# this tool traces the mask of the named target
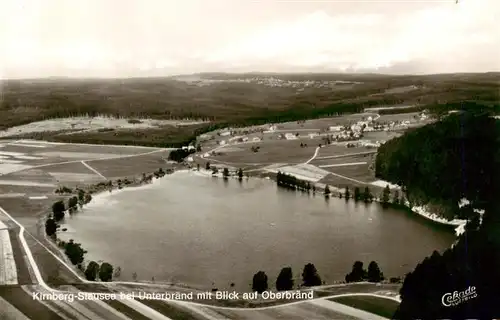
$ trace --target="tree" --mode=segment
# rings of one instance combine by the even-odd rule
[[[268,278],[264,271],[258,271],[253,277],[252,286],[252,290],[261,293],[267,290],[268,288]]]
[[[105,262],[103,263],[102,263],[99,269],[99,277],[101,281],[106,282],[111,281],[113,273],[113,269],[112,265],[106,262]]]
[[[45,227],[46,234],[49,236],[51,236],[55,234],[57,230],[57,224],[53,218],[50,218],[46,220]]]
[[[329,198],[327,197],[329,197],[331,192],[329,187],[330,186],[326,185],[324,193],[325,197]]]
[[[399,192],[397,189],[394,193],[393,202],[393,204],[398,205],[400,204],[399,193]]]
[[[367,272],[363,268],[363,262],[359,261],[357,261],[353,264],[352,271],[348,274],[346,275],[345,280],[347,282],[359,282],[365,280],[367,276]]]
[[[239,180],[241,181],[243,177],[243,170],[240,168],[239,168],[237,173],[238,177]]]
[[[202,150],[201,145],[198,144],[196,148],[196,152],[201,152]]]
[[[200,165],[198,162],[197,167],[197,171],[200,171]]]
[[[81,248],[81,244],[77,243],[76,244],[72,238],[69,242],[65,243],[65,253],[73,265],[77,265],[82,263],[84,260],[84,255],[88,252]]]
[[[363,200],[366,202],[371,202],[373,197],[372,196],[372,195],[368,186],[366,186],[364,190],[363,196]]]
[[[302,273],[303,285],[307,287],[314,286],[318,286],[322,284],[321,279],[313,263],[309,263],[305,265],[305,266]]]
[[[79,203],[84,203],[85,197],[85,191],[81,189],[78,189],[78,199]]]
[[[294,284],[293,277],[292,268],[290,267],[286,267],[282,268],[277,278],[276,283],[276,289],[279,291],[290,290],[292,289]]]
[[[356,186],[354,190],[354,195],[353,197],[355,201],[359,201],[361,198],[361,193],[360,188]]]
[[[99,271],[99,265],[95,261],[91,261],[87,266],[87,267],[84,273],[87,280],[91,281],[95,281],[98,273]]]
[[[380,270],[378,265],[375,261],[371,261],[368,267],[367,276],[369,282],[379,282],[383,280],[384,280],[384,278],[383,274]]]
[[[207,170],[210,170],[211,168],[210,162],[207,162],[205,166],[206,171]]]
[[[68,208],[69,210],[73,210],[77,209],[78,203],[78,198],[75,196],[74,196],[69,199],[68,200]]]
[[[92,195],[88,193],[86,193],[85,196],[84,203],[86,204],[90,203],[92,199]]]
[[[390,195],[390,190],[389,185],[386,185],[386,186],[383,191],[382,196],[382,202],[383,206],[387,207],[389,203]]]
[[[120,277],[121,275],[121,268],[119,265],[115,270],[113,275],[113,279],[114,277],[115,279]]]
[[[65,214],[65,210],[66,210],[64,203],[61,199],[60,201],[55,202],[52,207],[52,210],[55,221],[59,221],[63,219]]]
[[[346,200],[349,200],[350,196],[350,194],[348,186],[346,186],[345,189],[344,196]]]
[[[226,166],[223,170],[223,177],[226,181],[228,179],[229,175],[229,170]]]

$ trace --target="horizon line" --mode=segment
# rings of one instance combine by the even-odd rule
[[[407,73],[395,74],[371,72],[346,72],[298,71],[282,71],[284,72],[262,71],[235,72],[217,71],[198,72],[190,73],[182,73],[169,75],[153,76],[125,76],[121,77],[95,76],[88,77],[82,76],[57,76],[35,77],[9,78],[4,78],[0,77],[0,81],[18,81],[41,80],[117,80],[140,79],[164,79],[187,76],[212,75],[265,75],[328,75],[351,76],[363,76],[370,75],[375,76],[398,77],[406,77],[411,76],[420,77],[442,75],[466,75],[489,74],[500,74],[500,70],[496,71],[479,72],[460,72],[426,73]]]

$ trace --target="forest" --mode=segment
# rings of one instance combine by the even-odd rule
[[[199,86],[171,78],[127,79],[60,79],[10,80],[0,81],[2,92],[0,99],[0,130],[15,126],[48,119],[79,116],[94,116],[103,115],[139,119],[145,118],[162,119],[203,119],[211,123],[180,127],[166,126],[158,129],[116,130],[97,132],[56,132],[50,133],[46,132],[14,137],[21,138],[40,139],[70,143],[123,144],[165,147],[180,147],[193,141],[198,134],[210,131],[215,127],[244,126],[337,116],[361,112],[367,107],[379,107],[383,109],[382,113],[417,111],[427,109],[440,115],[459,108],[500,113],[499,97],[498,93],[500,74],[496,73],[464,74],[413,76],[326,74],[271,75],[286,81],[291,80],[308,81],[312,80],[323,81],[341,80],[356,81],[357,84],[346,86],[308,87],[301,91],[291,87],[275,87],[250,83],[222,82],[204,86]],[[256,75],[232,75],[216,74],[203,76],[210,78],[252,77]],[[417,90],[396,93],[388,90],[415,84]],[[384,109],[392,106],[414,106],[410,108]]]
[[[390,182],[401,184],[408,200],[414,204],[439,203],[448,207],[453,216],[468,219],[465,233],[460,236],[454,246],[442,253],[434,252],[417,266],[413,271],[406,275],[401,291],[402,302],[393,319],[471,319],[491,319],[500,316],[499,293],[500,279],[500,201],[498,196],[500,189],[500,121],[485,114],[463,112],[445,117],[440,121],[412,131],[383,145],[379,150],[376,161],[376,176]],[[456,305],[448,306],[442,302],[443,297],[450,293],[464,291],[473,286],[477,295],[469,300],[459,300]],[[458,201],[464,197],[471,203],[459,209]],[[482,216],[479,210],[485,210]]]

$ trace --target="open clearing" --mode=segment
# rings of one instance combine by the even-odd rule
[[[387,141],[393,138],[395,138],[401,136],[402,134],[401,132],[391,131],[374,131],[370,132],[365,132],[363,135],[363,140],[369,140],[373,142],[378,141]]]
[[[355,163],[362,162],[366,162],[370,163],[372,158],[373,154],[360,154],[362,155],[349,156],[343,157],[331,158],[315,160],[311,161],[310,165],[311,164],[318,166],[327,165],[332,165]]]
[[[320,149],[316,159],[320,159],[323,157],[339,156],[349,154],[353,154],[373,151],[373,149],[369,149],[365,147],[354,147],[348,148],[342,145],[327,145],[320,148]]]
[[[325,177],[319,181],[321,183],[339,188],[343,190],[346,186],[347,187],[352,190],[356,187],[364,188],[368,184],[363,184],[347,179],[343,178],[330,174]]]
[[[250,143],[239,145],[243,150],[229,152],[224,154],[224,149],[222,148],[216,151],[223,153],[214,157],[207,158],[208,162],[212,158],[218,160],[233,163],[251,163],[256,164],[260,163],[264,164],[281,163],[301,163],[306,161],[312,157],[318,144],[320,143],[320,139],[311,139],[307,141],[308,147],[300,147],[301,141],[299,140],[267,140],[255,143]],[[254,152],[250,149],[255,146],[260,148],[258,152]]]
[[[344,297],[332,298],[328,300],[337,302],[346,305],[369,312],[386,318],[391,319],[398,307],[399,303],[393,300],[389,299],[379,298],[371,296],[346,296]]]
[[[164,126],[183,126],[204,123],[203,121],[188,121],[166,120],[141,119],[138,121],[132,121],[135,123],[129,123],[128,119],[120,119],[112,117],[77,117],[73,118],[62,118],[33,122],[28,124],[12,127],[6,130],[0,131],[0,138],[38,132],[54,132],[66,130],[83,131],[96,131],[104,129],[139,129],[158,128]]]
[[[128,176],[135,176],[139,174],[152,172],[160,168],[164,168],[167,166],[166,161],[170,152],[166,151],[144,155],[119,159],[100,160],[86,161],[87,164],[109,179],[113,179],[116,177],[122,178]]]
[[[370,170],[368,165],[358,165],[354,166],[344,166],[340,167],[324,168],[325,170],[344,176],[354,179],[362,181],[368,183],[372,182],[376,180],[373,171]]]

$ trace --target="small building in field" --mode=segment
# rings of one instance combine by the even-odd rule
[[[261,140],[261,138],[257,137],[255,137],[251,140],[254,142],[260,142]]]
[[[342,126],[330,126],[329,129],[329,131],[339,132],[343,130],[345,128]]]
[[[297,140],[298,138],[295,134],[291,133],[286,133],[285,135],[285,139],[290,140]]]
[[[225,140],[221,140],[220,142],[219,140],[219,145],[225,145],[226,143],[226,141]]]
[[[319,136],[319,134],[317,133],[309,133],[308,135],[310,139],[314,139],[314,138]]]
[[[220,132],[220,136],[227,136],[231,135],[231,132],[229,131],[222,131],[224,132]]]

